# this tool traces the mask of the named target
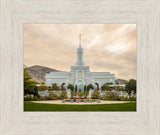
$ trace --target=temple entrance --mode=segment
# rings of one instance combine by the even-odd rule
[[[84,90],[84,86],[82,81],[80,79],[77,83],[77,92],[83,92]]]
[[[98,83],[94,83],[94,88],[95,90],[99,90],[99,84]]]
[[[61,90],[66,90],[66,83],[62,83],[61,86]]]

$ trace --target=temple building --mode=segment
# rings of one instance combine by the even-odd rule
[[[92,84],[94,87],[94,89],[97,89],[97,87],[101,88],[102,85],[106,83],[111,83],[115,84],[115,75],[110,73],[111,72],[90,72],[90,70],[89,66],[85,66],[85,64],[83,60],[83,49],[81,46],[81,35],[79,35],[79,48],[77,48],[77,61],[75,64],[75,66],[71,66],[71,68],[70,72],[53,72],[47,73],[45,77],[46,81],[46,85],[48,86],[52,86],[53,83],[55,83],[59,86],[63,85],[65,88],[69,85],[67,84],[73,84],[75,88],[76,86],[77,88],[77,92],[81,91],[82,92],[84,91],[84,87],[90,84]]]

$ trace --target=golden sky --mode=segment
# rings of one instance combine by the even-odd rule
[[[48,67],[63,71],[70,71],[70,67],[76,63],[77,57],[77,49],[79,45],[79,34],[82,34],[82,38],[81,45],[83,49],[83,58],[86,66],[90,66],[90,72],[110,72],[115,74],[116,78],[126,79],[128,80],[132,78],[136,79],[136,24],[24,24],[24,64],[27,66],[39,65]]]

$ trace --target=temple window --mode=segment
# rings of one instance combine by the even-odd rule
[[[82,78],[82,70],[79,70],[78,73],[78,77]]]

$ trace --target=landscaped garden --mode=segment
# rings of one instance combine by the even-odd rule
[[[78,93],[71,92],[71,98],[67,98],[67,92],[63,91],[64,92],[61,92],[59,96],[52,91],[48,92],[50,93],[49,96],[41,97],[37,98],[39,97],[29,96],[24,98],[25,102],[24,103],[24,111],[136,111],[136,98],[132,97],[128,98],[129,97],[123,98],[125,97],[119,97],[116,93],[112,92],[106,92],[104,96],[101,96],[100,92],[99,92],[95,90],[92,94],[91,98],[88,98],[89,93],[88,92],[84,92]],[[114,102],[119,102],[125,101],[126,103],[117,103],[107,104],[105,103]],[[40,102],[35,102],[37,101],[42,101]],[[128,101],[130,101],[130,102],[126,102]],[[106,101],[108,102],[103,102]]]
[[[67,88],[66,89],[63,85],[59,86],[55,83],[52,84],[52,87],[49,87],[44,84],[37,86],[37,82],[29,80],[31,79],[31,78],[27,72],[24,72],[24,111],[136,111],[136,83],[133,79],[126,85],[125,89],[120,88],[119,86],[117,87],[110,87],[110,84],[104,84],[101,88],[97,87],[97,89],[93,89],[93,85],[89,83],[89,85],[84,87],[84,91],[81,91],[81,89],[77,91],[77,87],[75,87],[71,84],[68,84]],[[133,92],[130,90],[134,90]]]
[[[107,92],[109,91],[105,92],[102,96],[101,93],[99,91],[95,90],[94,90],[89,98],[88,94],[89,96],[89,92],[81,92],[79,93],[71,92],[71,95],[69,99],[66,91],[63,91],[59,93],[55,93],[55,91],[50,91],[48,92],[48,96],[33,96],[29,95],[24,97],[24,101],[31,101],[48,100],[60,100],[64,99],[65,100],[69,100],[73,99],[75,101],[79,99],[81,101],[85,100],[88,101],[92,100],[93,101],[97,101],[98,99],[100,100],[117,101],[136,101],[136,98],[133,96],[128,97],[126,96],[127,97],[122,97],[118,96],[116,92],[111,92],[113,91]]]

